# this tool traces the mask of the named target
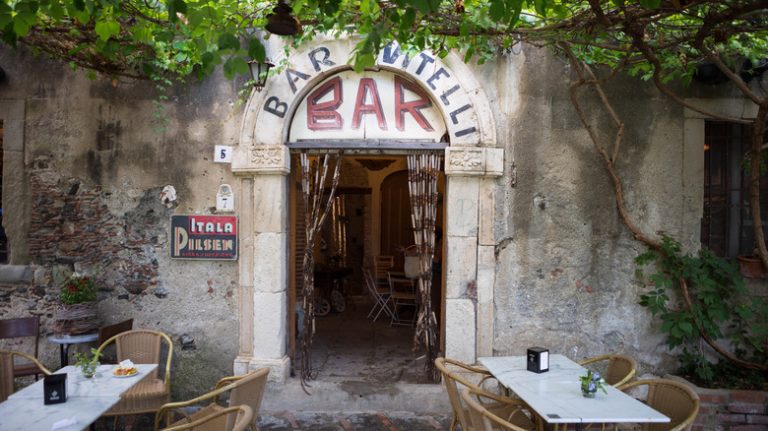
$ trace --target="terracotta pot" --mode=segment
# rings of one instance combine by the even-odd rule
[[[739,263],[740,272],[744,277],[751,278],[764,278],[768,272],[766,268],[759,257],[747,256],[736,256]]]

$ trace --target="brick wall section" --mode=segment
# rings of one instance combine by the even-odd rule
[[[36,263],[43,264],[85,262],[97,261],[100,255],[119,252],[119,244],[110,240],[119,234],[115,222],[102,199],[102,190],[98,187],[85,191],[80,183],[74,180],[64,181],[54,181],[50,176],[35,174],[30,176],[33,209],[30,224],[29,251]]]
[[[32,198],[32,206],[29,239],[29,253],[33,263],[46,269],[46,277],[36,277],[36,283],[48,285],[61,283],[60,274],[74,270],[94,277],[101,290],[121,293],[141,294],[146,288],[157,286],[158,264],[156,257],[165,244],[168,214],[157,198],[158,190],[147,190],[134,209],[125,214],[116,215],[110,212],[106,202],[116,197],[98,187],[90,187],[76,179],[60,177],[49,169],[36,169],[29,175]]]
[[[768,392],[762,391],[731,390],[723,389],[709,389],[695,388],[701,399],[701,406],[699,414],[693,428],[694,431],[768,431]]]

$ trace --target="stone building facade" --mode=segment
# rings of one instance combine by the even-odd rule
[[[159,102],[150,82],[85,78],[85,74],[21,51],[0,49],[0,62],[8,77],[0,85],[0,119],[3,125],[3,224],[10,243],[10,262],[0,269],[0,318],[38,314],[49,331],[59,283],[71,270],[93,275],[100,283],[99,312],[109,323],[133,316],[137,326],[161,328],[181,347],[175,362],[175,398],[198,393],[222,375],[269,365],[276,383],[291,378],[288,350],[291,228],[291,151],[288,145],[297,110],[307,95],[330,78],[351,69],[346,63],[354,45],[350,40],[318,40],[294,52],[261,92],[254,91],[244,99],[237,93],[244,80],[226,81],[221,75],[171,88],[168,101]],[[533,344],[576,358],[618,350],[635,356],[645,369],[669,370],[674,364],[651,315],[636,303],[644,287],[635,279],[634,257],[645,250],[618,220],[612,185],[568,98],[569,72],[567,64],[544,50],[530,47],[483,65],[465,64],[453,53],[442,60],[426,52],[408,58],[393,45],[380,54],[374,72],[391,73],[418,85],[439,113],[448,138],[444,154],[445,183],[443,337],[445,355],[472,363],[479,356],[519,354]],[[692,249],[698,246],[703,204],[704,139],[705,119],[660,95],[651,85],[620,77],[605,86],[627,128],[617,163],[630,212],[644,232],[664,231]],[[170,216],[177,214],[216,214],[216,192],[221,184],[233,185],[239,228],[238,261],[175,260],[170,258]],[[730,114],[747,117],[754,107],[728,90],[695,87],[686,90],[691,99]],[[611,125],[594,94],[584,93],[590,115],[603,137],[611,136]],[[381,140],[362,139],[362,153],[404,154],[395,147],[380,148]],[[215,144],[234,147],[232,164],[213,163]],[[176,190],[176,200],[162,202],[160,193],[169,185]],[[52,361],[56,351],[46,344],[42,356]],[[366,247],[375,255],[379,240],[368,240]]]

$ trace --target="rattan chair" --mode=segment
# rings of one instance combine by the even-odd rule
[[[442,375],[444,384],[447,391],[453,412],[452,422],[449,430],[454,431],[459,423],[463,431],[479,431],[483,428],[475,428],[469,418],[469,413],[461,398],[460,388],[469,388],[487,399],[484,407],[495,414],[523,429],[534,429],[533,415],[528,412],[524,403],[519,400],[495,394],[481,388],[494,378],[487,370],[465,364],[459,361],[443,358],[436,358],[435,364]]]
[[[620,388],[625,392],[629,392],[634,388],[647,385],[648,393],[644,401],[652,408],[667,416],[672,420],[668,423],[656,423],[642,424],[641,431],[686,431],[690,430],[698,414],[700,402],[699,397],[688,385],[669,379],[655,379],[651,380],[642,380],[629,383]]]
[[[224,430],[227,423],[233,422],[232,431],[243,431],[249,428],[253,421],[254,415],[250,407],[246,405],[240,405],[232,407],[225,408],[214,413],[189,423],[178,425],[163,429],[163,431],[184,431],[188,430],[201,431],[219,431]]]
[[[225,407],[218,404],[219,395],[229,394],[228,406],[247,405],[252,410],[254,422],[259,412],[266,386],[269,369],[263,368],[246,375],[227,377],[219,380],[214,390],[196,398],[186,401],[169,403],[162,406],[158,411],[155,418],[155,430],[159,430],[161,422],[171,423],[173,413],[182,413],[185,417],[171,425],[175,426],[192,422],[225,409]],[[210,400],[208,405],[190,415],[186,414],[183,408],[201,404]],[[230,430],[234,424],[230,419],[221,430]]]
[[[500,417],[488,409],[486,404],[483,403],[483,398],[488,398],[484,393],[468,388],[461,389],[461,396],[463,403],[467,405],[468,415],[473,428],[472,429],[476,431],[495,431],[499,430],[512,431],[528,431],[534,429],[532,422],[529,427],[522,427],[514,423],[508,421]]]
[[[5,401],[14,391],[14,357],[20,357],[25,359],[35,366],[39,373],[49,375],[52,373],[35,358],[28,354],[21,352],[9,350],[0,350],[0,402]]]
[[[630,356],[618,354],[607,354],[592,358],[584,359],[578,363],[583,366],[599,362],[607,361],[608,363],[606,372],[602,375],[605,382],[617,388],[620,388],[634,377],[637,367],[636,361]]]
[[[100,354],[110,343],[115,343],[118,362],[128,359],[137,364],[158,364],[158,369],[138,383],[123,395],[119,403],[106,412],[104,416],[119,416],[146,413],[154,413],[163,405],[170,401],[171,360],[173,353],[173,342],[167,335],[159,331],[139,329],[123,332],[111,337],[98,347]],[[158,371],[161,367],[162,354],[166,354],[165,364],[163,376],[160,378]],[[166,345],[165,352],[162,344]]]

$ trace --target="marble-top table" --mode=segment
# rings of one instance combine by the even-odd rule
[[[76,417],[78,422],[74,425],[58,430],[69,431],[85,429],[120,400],[120,396],[149,375],[157,368],[157,364],[135,364],[138,374],[128,377],[114,377],[111,372],[118,365],[100,365],[94,378],[85,378],[76,366],[67,366],[55,372],[56,374],[67,373],[67,401],[60,404],[44,405],[43,400],[43,379],[10,395],[7,401],[0,403],[0,431],[13,430],[38,431],[49,431],[55,422]]]
[[[569,423],[578,425],[584,423],[668,423],[670,419],[645,404],[609,385],[605,385],[607,394],[599,390],[594,398],[587,398],[582,395],[579,377],[586,374],[586,369],[562,355],[550,355],[549,371],[538,374],[526,370],[526,356],[496,357],[483,357],[478,359],[494,376],[497,380],[516,394],[549,424]]]
[[[89,334],[71,335],[63,335],[59,336],[53,335],[48,337],[48,341],[51,343],[59,344],[60,350],[60,363],[62,368],[68,366],[69,348],[72,344],[78,344],[94,342],[99,339],[98,333],[87,333]]]

